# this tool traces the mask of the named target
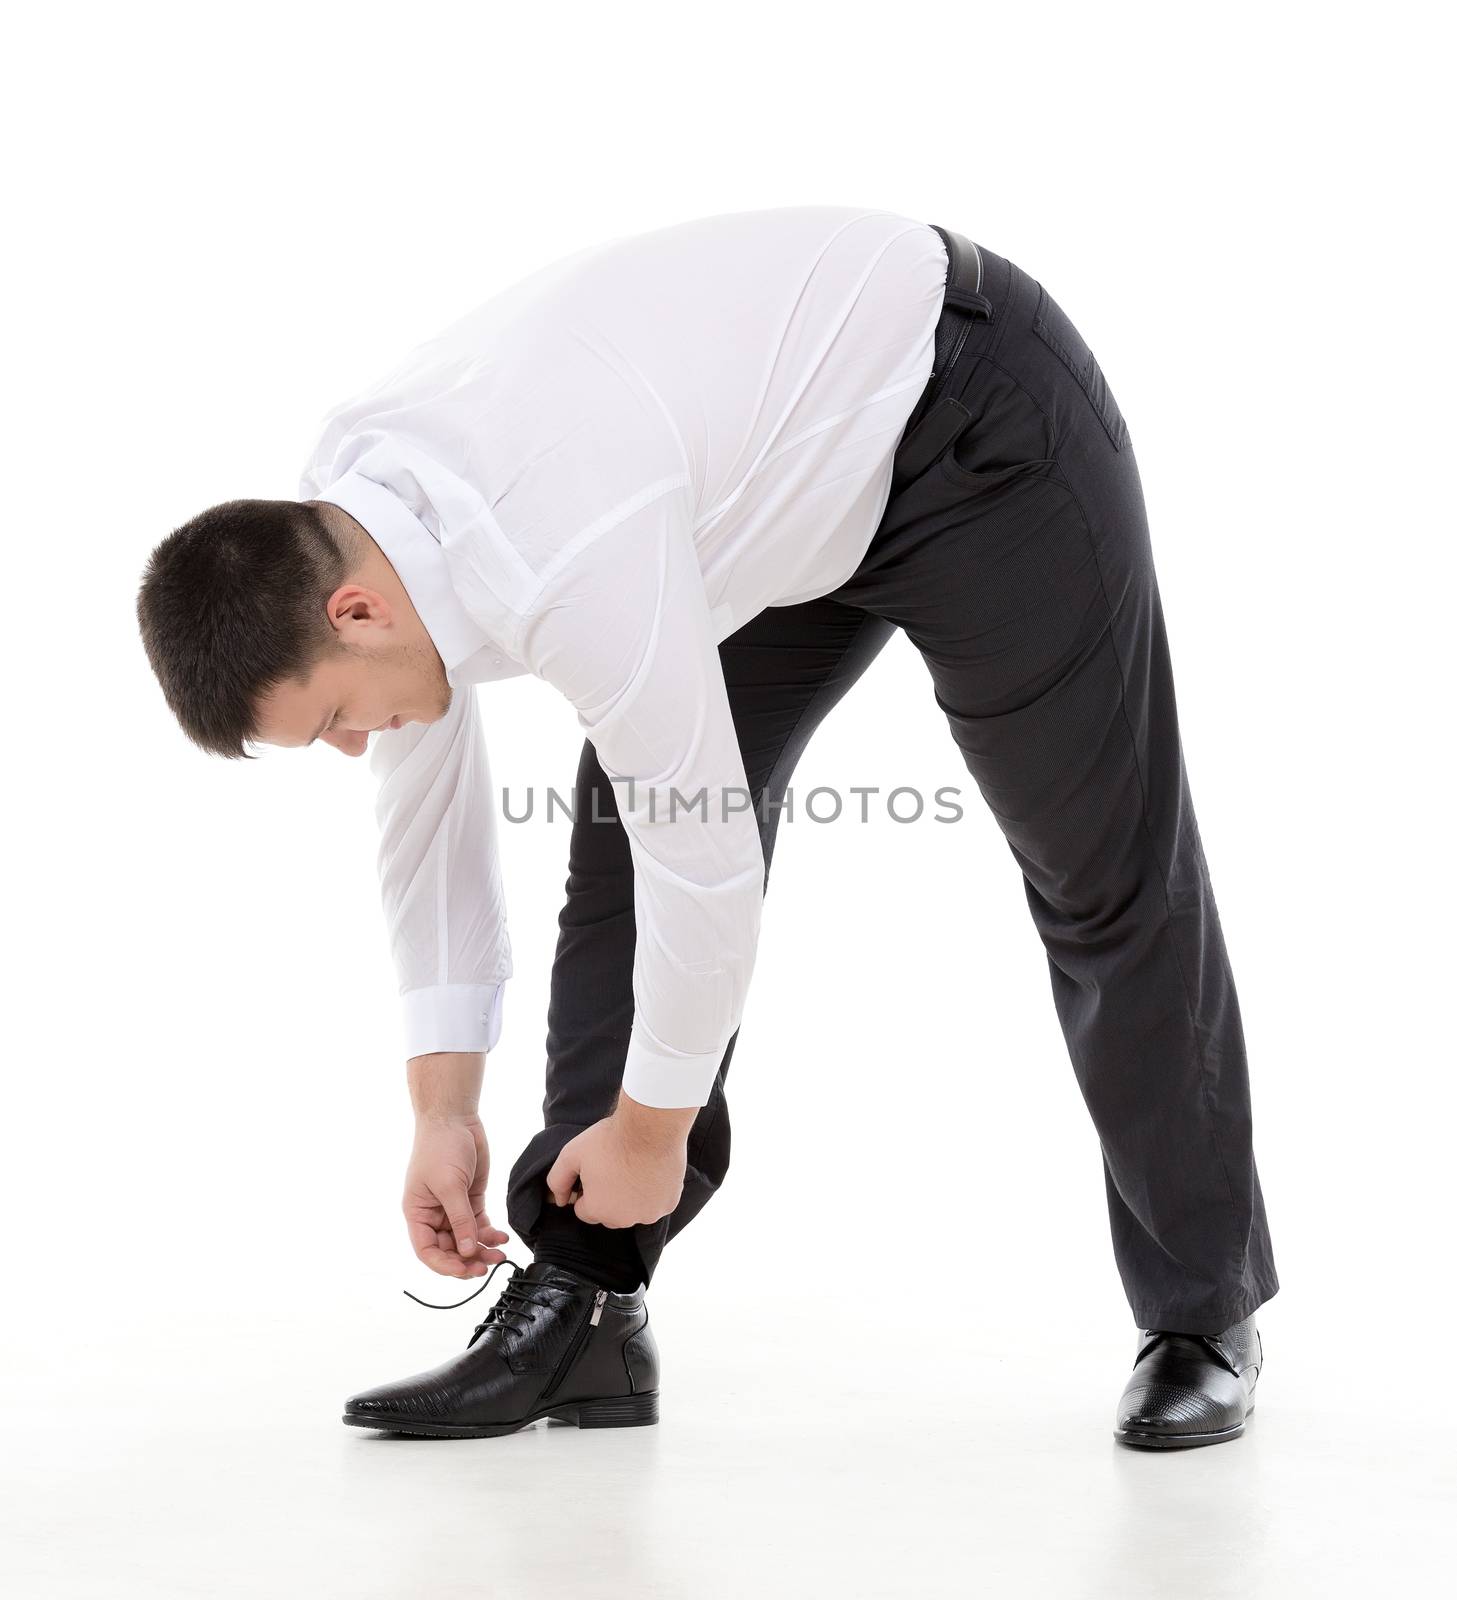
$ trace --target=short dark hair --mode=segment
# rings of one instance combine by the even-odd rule
[[[137,614],[145,649],[167,702],[187,736],[203,750],[229,758],[248,757],[246,742],[257,737],[257,699],[279,682],[305,676],[337,640],[326,619],[325,601],[346,575],[351,554],[332,533],[319,506],[307,502],[243,498],[216,504],[174,530],[152,551],[137,597]]]

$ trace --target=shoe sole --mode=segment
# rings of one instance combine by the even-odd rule
[[[1162,1434],[1115,1429],[1113,1436],[1117,1442],[1136,1448],[1163,1449],[1188,1448],[1219,1443],[1240,1437],[1245,1430],[1245,1421],[1241,1422],[1232,1428],[1209,1433],[1189,1434]],[[1246,1407],[1245,1417],[1246,1421],[1255,1408],[1252,1404]]]
[[[545,1407],[517,1421],[477,1426],[468,1426],[428,1422],[414,1418],[395,1418],[348,1412],[343,1414],[342,1421],[347,1425],[392,1433],[441,1438],[483,1438],[504,1436],[521,1430],[544,1418],[572,1423],[579,1428],[609,1428],[655,1425],[659,1422],[658,1390],[636,1395],[572,1402]]]

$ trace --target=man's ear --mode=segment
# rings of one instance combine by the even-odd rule
[[[358,630],[388,628],[393,624],[394,618],[390,602],[381,592],[363,583],[349,581],[336,588],[326,603],[326,613],[329,623],[343,638]]]

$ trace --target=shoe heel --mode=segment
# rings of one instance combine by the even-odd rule
[[[584,1402],[575,1407],[575,1421],[580,1429],[653,1425],[659,1421],[659,1393],[655,1390],[642,1394]]]

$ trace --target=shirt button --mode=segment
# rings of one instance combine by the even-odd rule
[[[501,656],[493,656],[493,664],[497,667],[501,667],[503,663]]]

